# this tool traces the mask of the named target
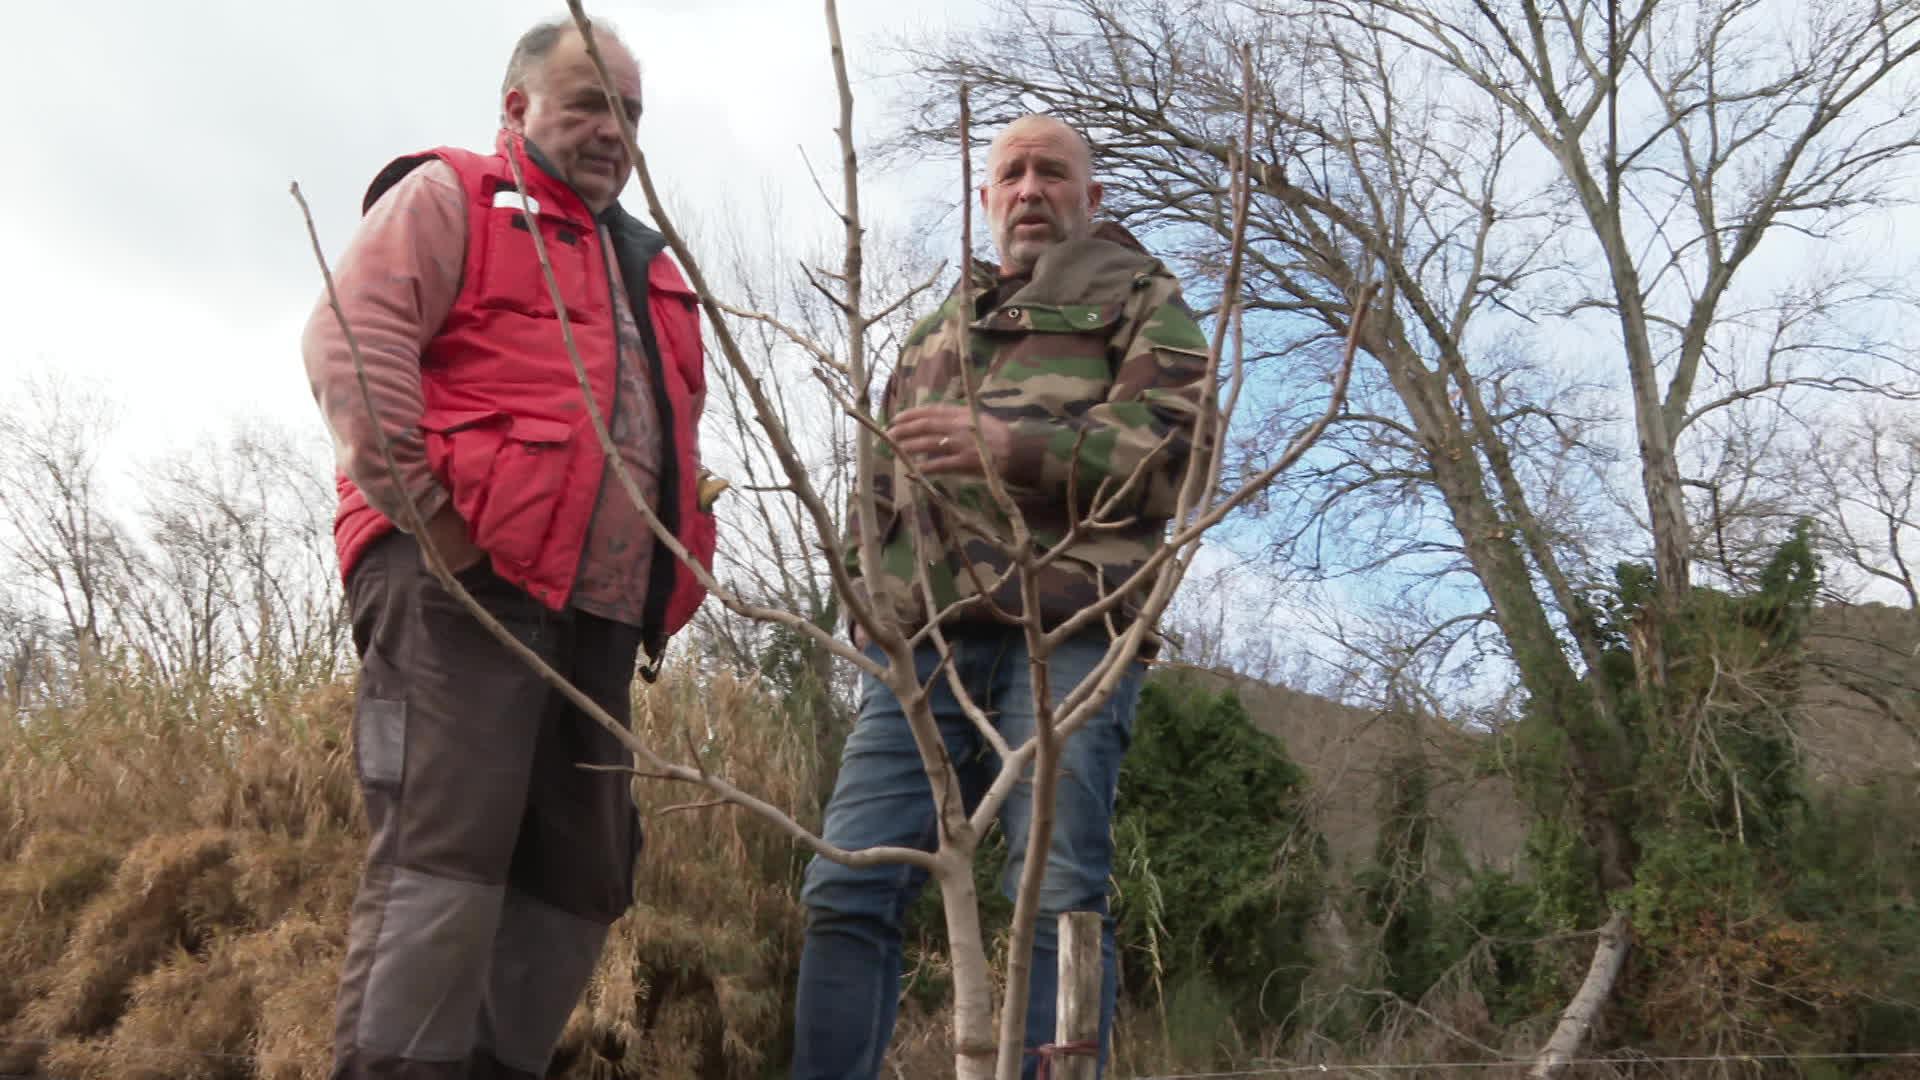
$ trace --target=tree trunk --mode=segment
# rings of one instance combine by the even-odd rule
[[[954,990],[953,1029],[956,1079],[961,1080],[993,1080],[997,1043],[992,1003],[992,982],[988,967],[972,869],[972,854],[945,847],[937,878],[940,885],[948,936]]]
[[[1025,1029],[1041,890],[1050,851],[1060,774],[1058,736],[1052,733],[1053,716],[1044,713],[1037,718],[1038,745],[1033,770],[1031,802],[1032,807],[1025,861],[1022,867],[1008,943],[1005,971],[1007,979],[999,1026],[999,1057],[995,1072],[997,1080],[1018,1080],[1021,1074],[1027,1033]],[[1054,1033],[1035,1033],[1051,1039]]]
[[[1529,1076],[1543,1080],[1559,1075],[1581,1050],[1592,1028],[1595,1017],[1608,998],[1624,964],[1630,942],[1630,931],[1624,914],[1615,911],[1601,929],[1597,945],[1585,979],[1535,1063]]]
[[[1632,853],[1627,835],[1614,810],[1610,745],[1616,741],[1612,717],[1603,715],[1565,655],[1523,552],[1490,492],[1471,434],[1463,430],[1447,401],[1445,377],[1427,369],[1403,336],[1391,330],[1391,337],[1373,349],[1422,438],[1427,459],[1469,563],[1491,602],[1497,623],[1510,646],[1516,668],[1535,710],[1568,736],[1568,768],[1586,840],[1598,853],[1601,890],[1610,891],[1631,886]]]

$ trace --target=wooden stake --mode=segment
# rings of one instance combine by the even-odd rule
[[[1049,1061],[1042,1063],[1050,1080],[1095,1080],[1098,1066],[1099,1031],[1104,970],[1102,953],[1103,917],[1095,912],[1069,912],[1059,915],[1059,968],[1055,1039]]]

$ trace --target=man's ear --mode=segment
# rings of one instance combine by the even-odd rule
[[[525,125],[525,114],[529,105],[529,98],[524,89],[520,87],[515,87],[508,90],[504,97],[502,107],[503,124],[507,129],[516,133],[523,133]]]
[[[977,188],[979,202],[982,212],[988,211],[988,185],[984,182]]]
[[[1087,189],[1089,218],[1099,211],[1104,191],[1103,185],[1096,181],[1089,181]]]

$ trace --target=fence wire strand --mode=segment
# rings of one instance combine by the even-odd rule
[[[1306,1075],[1340,1076],[1375,1075],[1388,1072],[1501,1070],[1533,1067],[1534,1058],[1487,1061],[1443,1061],[1408,1063],[1286,1065],[1215,1072],[1139,1075],[1130,1080],[1250,1080],[1264,1077]],[[1578,1058],[1564,1062],[1565,1067],[1663,1065],[1726,1063],[1730,1064],[1920,1061],[1920,1052],[1796,1053],[1755,1053],[1710,1055],[1636,1055]]]
[[[1137,1075],[1129,1080],[1256,1080],[1267,1077],[1292,1076],[1363,1076],[1421,1071],[1473,1072],[1531,1067],[1533,1058],[1483,1061],[1443,1061],[1408,1063],[1279,1065],[1227,1071]],[[1805,1053],[1738,1053],[1715,1055],[1641,1055],[1577,1058],[1565,1062],[1566,1067],[1723,1064],[1883,1062],[1920,1060],[1920,1051],[1913,1052]],[[108,1040],[113,1052],[150,1056],[245,1062],[257,1065],[301,1064],[307,1058],[193,1050],[188,1048],[138,1044]],[[0,1046],[51,1049],[53,1040],[0,1039]]]

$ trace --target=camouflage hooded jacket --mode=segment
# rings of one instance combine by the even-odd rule
[[[1060,244],[1042,253],[1028,282],[998,282],[991,267],[973,266],[975,309],[966,332],[971,362],[961,364],[960,289],[911,330],[883,402],[883,422],[914,406],[967,403],[963,376],[972,380],[979,408],[1011,425],[1014,447],[999,469],[1041,552],[1058,545],[1075,521],[1100,508],[1099,528],[1083,529],[1059,557],[1039,570],[1037,584],[1043,624],[1053,627],[1126,582],[1162,542],[1189,456],[1204,385],[1208,348],[1171,272],[1117,225],[1102,222],[1089,237]],[[1022,611],[1020,583],[1005,548],[1010,531],[983,477],[944,474],[932,481],[948,498],[930,499],[887,447],[876,442],[875,485],[879,509],[882,581],[865,585],[912,631],[927,623],[927,594],[948,623],[1014,620]],[[1116,610],[1109,626],[1123,626],[1138,608],[1138,593]],[[857,545],[849,535],[849,560],[859,575]]]

